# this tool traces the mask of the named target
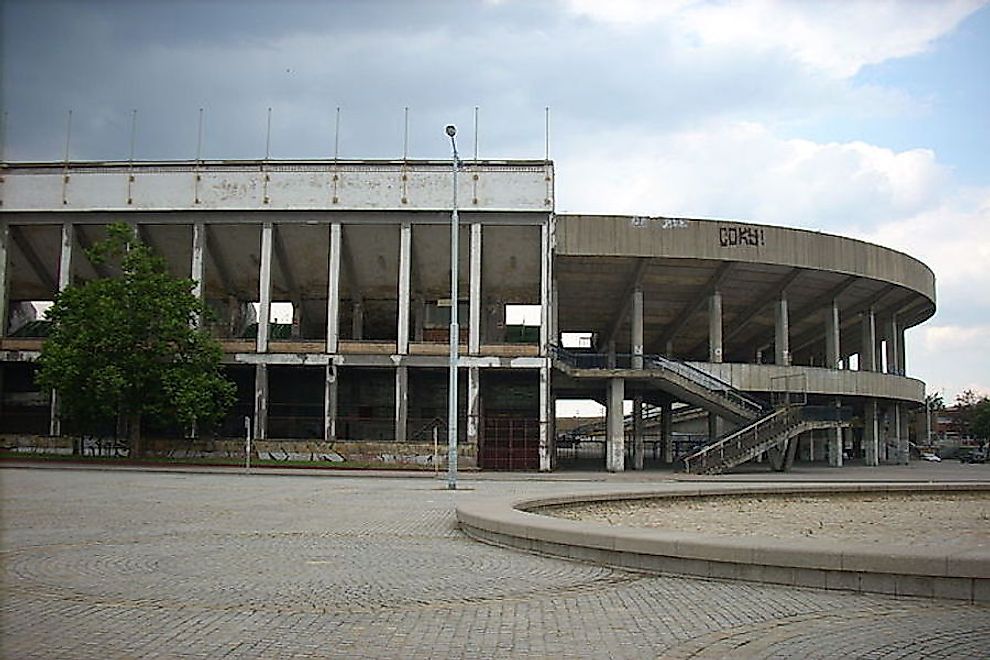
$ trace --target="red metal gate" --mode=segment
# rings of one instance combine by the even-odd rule
[[[539,470],[539,419],[508,417],[485,417],[483,425],[483,431],[479,453],[479,468],[495,470]]]

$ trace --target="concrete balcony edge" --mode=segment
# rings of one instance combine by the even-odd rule
[[[740,538],[612,526],[599,523],[572,521],[539,514],[541,508],[572,503],[735,495],[760,495],[915,492],[990,492],[990,483],[901,483],[713,484],[681,483],[645,490],[563,495],[539,498],[510,497],[458,504],[456,515],[460,529],[477,540],[537,553],[657,574],[675,574],[715,579],[731,579],[795,586],[982,602],[990,602],[990,551],[951,552],[895,544],[861,545],[833,541],[777,540],[762,537]]]

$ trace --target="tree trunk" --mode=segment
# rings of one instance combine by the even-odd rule
[[[144,448],[141,433],[141,416],[138,412],[137,414],[131,414],[128,419],[130,442],[130,458],[140,458],[144,457]]]

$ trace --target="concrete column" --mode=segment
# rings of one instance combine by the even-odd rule
[[[669,358],[674,358],[674,349],[673,340],[668,340],[665,344],[664,351],[664,355]]]
[[[645,450],[643,420],[643,395],[637,394],[633,399],[633,470],[644,470],[644,456]]]
[[[471,355],[476,355],[480,353],[481,338],[482,284],[482,225],[478,223],[472,223],[471,228],[470,253],[469,310],[469,343],[468,350]]]
[[[395,378],[395,428],[394,437],[396,442],[401,443],[406,442],[407,438],[408,404],[408,367],[404,365],[396,367]]]
[[[632,351],[632,362],[631,367],[634,369],[643,369],[644,341],[644,300],[642,288],[637,287],[633,290],[631,305],[631,317],[632,335],[631,339]]]
[[[262,227],[259,278],[259,304],[256,347],[257,353],[265,353],[268,349],[270,312],[271,308],[271,276],[273,233],[273,223],[265,222]]]
[[[661,424],[663,443],[663,457],[664,463],[669,465],[674,462],[674,447],[672,431],[672,415],[673,417],[672,405],[673,401],[669,398],[665,398],[662,404],[661,415]]]
[[[75,229],[72,223],[63,223],[61,230],[61,240],[58,279],[58,289],[60,293],[70,285],[72,274],[73,252],[75,241]],[[61,436],[60,402],[57,391],[53,390],[51,394],[50,417],[50,436]]]
[[[616,343],[614,339],[613,339],[608,342],[607,353],[607,367],[613,370],[617,366]]]
[[[409,333],[411,273],[411,244],[412,228],[410,223],[402,223],[400,232],[398,292],[398,317],[397,340],[397,354],[408,354]]]
[[[887,367],[886,372],[892,374],[896,374],[900,373],[900,366],[898,361],[900,353],[898,345],[899,335],[897,325],[896,315],[893,315],[886,320],[884,333],[886,342],[885,348],[886,352],[886,363]]]
[[[302,337],[303,310],[302,299],[295,299],[291,301],[292,307],[292,314],[290,336],[292,339],[297,340]]]
[[[716,291],[710,296],[709,303],[709,362],[716,363],[721,363],[723,360],[723,348],[722,297],[720,291]]]
[[[561,342],[559,323],[559,289],[558,280],[555,275],[552,280],[551,291],[551,340],[554,344],[559,346]]]
[[[337,431],[336,422],[337,418],[338,382],[338,378],[337,367],[331,362],[327,364],[326,371],[325,389],[324,398],[324,420],[325,424],[324,435],[325,442],[335,442],[337,438]]]
[[[9,252],[8,248],[9,242],[9,225],[5,222],[0,225],[0,338],[6,336],[8,324],[9,299],[8,256]],[[2,397],[2,391],[0,391],[0,397]]]
[[[871,307],[867,311],[863,312],[861,322],[861,348],[859,354],[859,370],[864,371],[876,371],[877,367],[875,350],[876,340],[875,315],[874,309]]]
[[[330,227],[329,241],[328,272],[327,322],[326,345],[326,352],[332,354],[338,353],[340,330],[339,324],[340,298],[340,288],[342,236],[341,223],[332,223]]]
[[[204,295],[205,282],[204,267],[205,239],[205,224],[201,222],[193,223],[191,266],[190,269],[190,277],[194,283],[193,294],[202,302]],[[198,326],[202,324],[202,318],[197,315],[196,324]]]
[[[61,234],[61,242],[60,257],[58,277],[58,288],[59,292],[63,291],[71,282],[71,275],[73,259],[73,248],[75,241],[75,227],[70,223],[63,223]]]
[[[609,472],[624,472],[624,417],[623,412],[624,390],[624,378],[610,378],[607,382],[607,399],[606,422],[607,431],[606,444],[606,467]]]
[[[718,417],[715,413],[709,412],[707,417],[708,427],[708,436],[709,442],[713,442],[719,437],[718,428]]]
[[[267,364],[261,363],[256,364],[255,385],[255,403],[254,440],[262,440],[267,439],[268,435],[267,429],[268,413],[268,381]]]
[[[467,417],[466,440],[474,455],[478,455],[480,433],[481,401],[480,367],[468,367],[467,372]]]
[[[841,353],[840,340],[840,322],[838,305],[834,299],[825,311],[825,336],[826,344],[825,367],[832,369],[837,369],[839,365]]]
[[[898,324],[897,331],[897,348],[898,354],[897,361],[899,368],[899,374],[907,376],[906,363],[905,330],[902,325]]]
[[[837,426],[836,428],[827,430],[828,438],[828,459],[830,467],[842,467],[844,462],[843,457],[843,428]],[[840,413],[841,405],[841,400],[837,398],[835,401],[836,414]]]
[[[548,355],[550,339],[549,327],[550,323],[550,285],[552,273],[551,232],[550,223],[553,217],[548,217],[547,222],[541,226],[541,276],[540,291],[541,313],[540,340],[540,354],[544,356]]]
[[[877,399],[868,399],[864,405],[864,426],[863,439],[865,462],[866,466],[877,466],[879,463],[879,437],[880,433],[878,415]]]
[[[776,310],[775,335],[775,364],[786,366],[791,364],[791,357],[789,347],[789,323],[788,302],[786,297],[781,297],[777,303]]]
[[[539,396],[540,400],[539,437],[539,463],[541,472],[550,472],[553,467],[555,447],[554,448],[553,423],[554,413],[552,409],[553,403],[551,392],[551,371],[548,359],[540,369],[540,383]]]
[[[363,299],[358,298],[353,301],[352,308],[352,338],[359,341],[363,339],[364,312]]]

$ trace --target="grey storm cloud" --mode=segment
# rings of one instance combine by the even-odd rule
[[[67,110],[73,109],[71,158],[118,159],[129,156],[131,109],[138,109],[136,157],[146,159],[191,158],[196,153],[198,108],[205,108],[204,158],[255,158],[264,156],[267,108],[272,107],[272,157],[331,157],[336,107],[341,107],[341,157],[400,157],[403,149],[403,107],[410,107],[409,155],[415,157],[445,157],[447,147],[441,128],[456,121],[469,139],[474,106],[480,106],[482,157],[542,157],[544,140],[544,106],[551,106],[553,143],[618,125],[638,127],[645,132],[668,131],[705,118],[735,118],[755,111],[802,118],[835,104],[848,90],[771,53],[687,51],[660,25],[652,31],[614,30],[562,11],[554,2],[255,2],[210,0],[198,2],[65,2],[8,0],[3,6],[3,104],[8,116],[6,158],[24,160],[53,160],[63,157]]]

